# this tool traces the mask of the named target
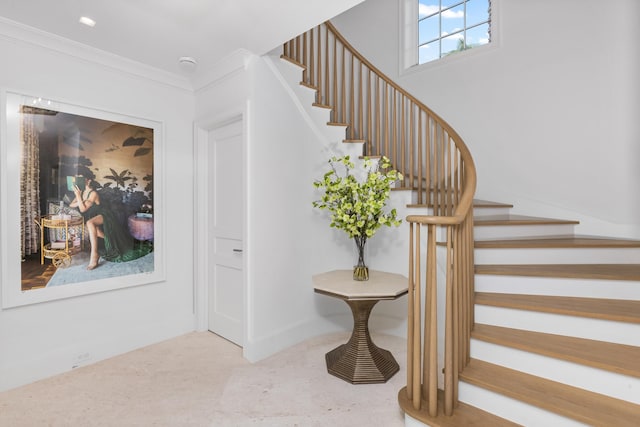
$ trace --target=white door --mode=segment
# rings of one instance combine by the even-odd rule
[[[209,190],[208,201],[209,222],[208,231],[208,252],[210,259],[208,267],[208,329],[239,345],[243,345],[244,307],[243,262],[243,220],[244,216],[243,199],[242,120],[238,120],[209,131],[208,139],[209,143],[208,158],[208,186]]]

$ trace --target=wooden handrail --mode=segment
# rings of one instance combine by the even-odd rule
[[[445,312],[443,377],[444,413],[451,416],[457,403],[458,374],[469,362],[470,335],[473,324],[473,199],[476,188],[476,169],[470,151],[458,133],[450,125],[418,99],[403,89],[361,55],[337,30],[329,21],[285,43],[282,57],[304,68],[302,84],[316,89],[316,105],[330,107],[332,111],[330,123],[347,125],[346,141],[364,141],[363,156],[387,156],[404,177],[400,187],[413,189],[417,195],[417,204],[425,206],[428,212],[421,215],[410,215],[405,218],[410,225],[407,357],[407,386],[400,391],[399,400],[402,409],[416,419],[426,420],[426,416],[436,416],[438,405],[438,309]],[[444,262],[438,263],[436,230],[443,227],[446,231]],[[426,256],[422,258],[420,229],[426,228]],[[445,283],[437,283],[438,264],[443,265]],[[445,307],[437,307],[439,290],[446,295]]]

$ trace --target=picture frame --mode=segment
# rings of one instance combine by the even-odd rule
[[[0,272],[3,309],[156,283],[165,280],[164,262],[163,170],[163,122],[131,116],[15,92],[4,90],[0,94],[1,115],[0,126]]]

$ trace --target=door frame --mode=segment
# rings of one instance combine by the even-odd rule
[[[207,331],[209,318],[208,309],[208,284],[210,279],[208,266],[210,257],[208,239],[210,219],[208,205],[210,195],[208,182],[209,170],[208,159],[210,142],[209,137],[210,132],[237,121],[241,121],[242,137],[243,197],[242,229],[243,233],[243,258],[242,262],[243,276],[242,282],[243,292],[243,346],[247,341],[248,321],[249,317],[248,308],[248,293],[247,288],[249,243],[247,239],[247,140],[248,130],[247,111],[243,109],[231,110],[224,114],[194,122],[194,145],[193,149],[194,157],[194,248],[193,269],[194,273],[193,304],[193,311],[195,319],[195,329],[199,331]]]

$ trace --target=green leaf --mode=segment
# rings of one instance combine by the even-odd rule
[[[141,138],[128,137],[122,144],[123,147],[130,146],[141,146],[146,140],[147,139],[143,137]]]
[[[358,169],[348,156],[332,157],[329,161],[331,169],[323,175],[323,180],[313,182],[314,187],[323,192],[321,199],[312,203],[315,208],[330,210],[331,226],[345,231],[350,237],[359,236],[372,237],[381,225],[396,226],[402,222],[397,219],[397,213],[394,208],[385,213],[384,209],[390,195],[391,184],[397,180],[400,175],[397,171],[390,169],[391,162],[384,156],[376,162],[367,157],[358,164]],[[366,177],[362,180],[358,180],[356,175]]]
[[[149,153],[153,149],[146,147],[141,147],[137,149],[134,154],[134,157],[142,156]]]

